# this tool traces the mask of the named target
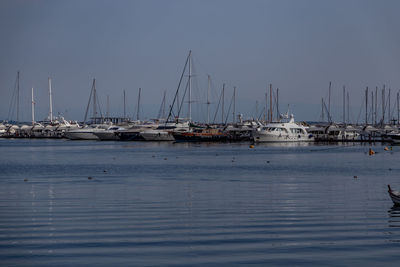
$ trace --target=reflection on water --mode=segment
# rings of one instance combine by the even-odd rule
[[[355,265],[390,265],[397,261],[400,236],[400,209],[393,206],[387,192],[387,183],[399,188],[400,167],[396,169],[400,148],[386,153],[380,145],[372,148],[379,153],[372,156],[365,154],[366,147],[362,145],[261,144],[252,149],[249,144],[113,142],[42,140],[0,140],[0,262],[4,265],[34,266],[75,265],[189,266],[276,265]]]

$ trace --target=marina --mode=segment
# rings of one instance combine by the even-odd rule
[[[232,1],[132,0],[98,1],[1,0],[0,8],[0,266],[12,267],[99,266],[175,267],[332,266],[400,266],[400,67],[398,58],[400,43],[399,0],[376,1],[354,0],[344,1],[292,0]]]

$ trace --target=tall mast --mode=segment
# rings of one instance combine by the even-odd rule
[[[125,120],[126,118],[126,92],[127,91],[123,90],[123,116]]]
[[[269,117],[268,110],[268,86],[266,87],[265,100],[265,106],[264,115],[264,119],[265,123],[267,121]]]
[[[32,96],[31,100],[32,114],[32,124],[33,126],[35,122],[35,118],[34,105],[35,105],[34,98],[34,89],[32,86],[32,92],[31,90]]]
[[[189,120],[191,120],[191,89],[192,83],[191,79],[192,75],[192,68],[191,64],[192,65],[191,51],[191,49],[189,52],[189,78],[188,76],[189,80],[189,91],[188,98],[189,96],[188,107],[189,110],[188,113]]]
[[[321,98],[321,121],[324,121],[324,100],[325,99]]]
[[[374,93],[372,89],[371,92],[371,124],[373,124],[375,120],[374,115]]]
[[[224,97],[225,83],[223,84],[222,93],[222,104],[221,108],[222,120],[222,124],[224,124]]]
[[[349,96],[349,92],[347,92],[347,123],[350,123],[349,116],[350,111]]]
[[[331,80],[329,83],[328,99],[328,118],[332,117],[331,116],[330,113],[331,115],[331,108],[330,110],[331,104]]]
[[[256,118],[258,119],[259,114],[258,113],[258,102],[256,99]],[[261,117],[261,114],[260,115]]]
[[[272,122],[272,84],[270,84],[270,111],[269,113],[270,117],[269,121]]]
[[[97,94],[95,84],[95,78],[93,81],[93,115],[94,123],[96,123],[97,111]]]
[[[400,124],[400,117],[399,102],[399,92],[397,92],[397,124]]]
[[[165,118],[165,112],[166,98],[166,91],[164,91],[163,101],[162,110],[162,118]]]
[[[388,97],[388,121],[390,125],[390,123],[392,118],[391,117],[391,105],[390,101],[391,93],[391,88],[389,88]]]
[[[138,98],[137,109],[137,119],[139,122],[140,115],[139,117],[140,109],[140,104],[141,92],[141,88],[139,88]]]
[[[48,78],[49,94],[49,99],[50,105],[49,103],[50,111],[49,115],[50,121],[51,122],[53,122],[53,114],[52,99],[52,89],[51,78]]]
[[[277,116],[276,118],[278,122],[280,118],[279,109],[279,88],[277,88],[276,91],[276,105]]]
[[[368,122],[368,87],[366,87],[365,96],[365,104],[366,108],[365,113],[365,123],[367,126]]]
[[[236,87],[234,87],[233,98],[233,123],[235,123],[235,119],[236,103]]]
[[[208,79],[207,95],[207,124],[209,124],[209,113],[210,103],[209,99],[210,83],[210,75],[207,75]]]
[[[343,124],[347,123],[346,122],[345,117],[345,86],[343,86]]]
[[[109,95],[107,95],[107,106],[106,117],[109,118]]]
[[[20,73],[18,70],[17,75],[17,122],[19,122],[19,103],[20,99],[19,101],[20,89]]]
[[[378,86],[376,86],[375,89],[375,119],[374,123],[376,126],[376,121],[378,117]]]
[[[385,85],[383,85],[382,94],[382,124],[386,123],[385,122]]]

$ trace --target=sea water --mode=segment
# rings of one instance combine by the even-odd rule
[[[398,265],[400,261],[400,211],[394,207],[387,193],[387,183],[395,189],[400,189],[400,147],[391,146],[387,152],[382,144],[342,144],[326,145],[304,144],[261,144],[252,148],[247,144],[225,143],[226,144],[155,142],[117,142],[50,140],[0,140],[0,266],[234,266],[353,265]],[[377,153],[371,156],[367,152],[370,147]]]

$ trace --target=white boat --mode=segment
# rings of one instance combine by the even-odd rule
[[[305,126],[295,123],[294,120],[293,114],[288,122],[274,122],[270,123],[265,126],[257,128],[253,132],[253,138],[255,142],[306,142],[315,141],[312,135],[308,133]]]
[[[388,191],[389,195],[391,198],[394,204],[394,205],[399,206],[400,206],[400,192],[392,190],[389,184],[388,186]]]
[[[143,138],[144,140],[149,141],[174,141],[175,139],[173,135],[174,132],[189,132],[190,130],[189,122],[185,120],[185,122],[172,123],[168,123],[161,125],[160,125],[155,129],[150,129],[140,132],[140,134]]]
[[[101,125],[95,125],[85,126],[84,128],[76,129],[68,131],[65,132],[65,137],[71,140],[99,140],[99,138],[93,133],[96,132],[101,132],[106,130],[109,126],[110,125],[105,125],[99,124]]]
[[[127,130],[123,127],[117,126],[112,126],[107,129],[108,130],[101,131],[97,131],[93,132],[94,135],[98,137],[98,139],[102,140],[120,140],[119,136],[118,136],[116,131]]]

